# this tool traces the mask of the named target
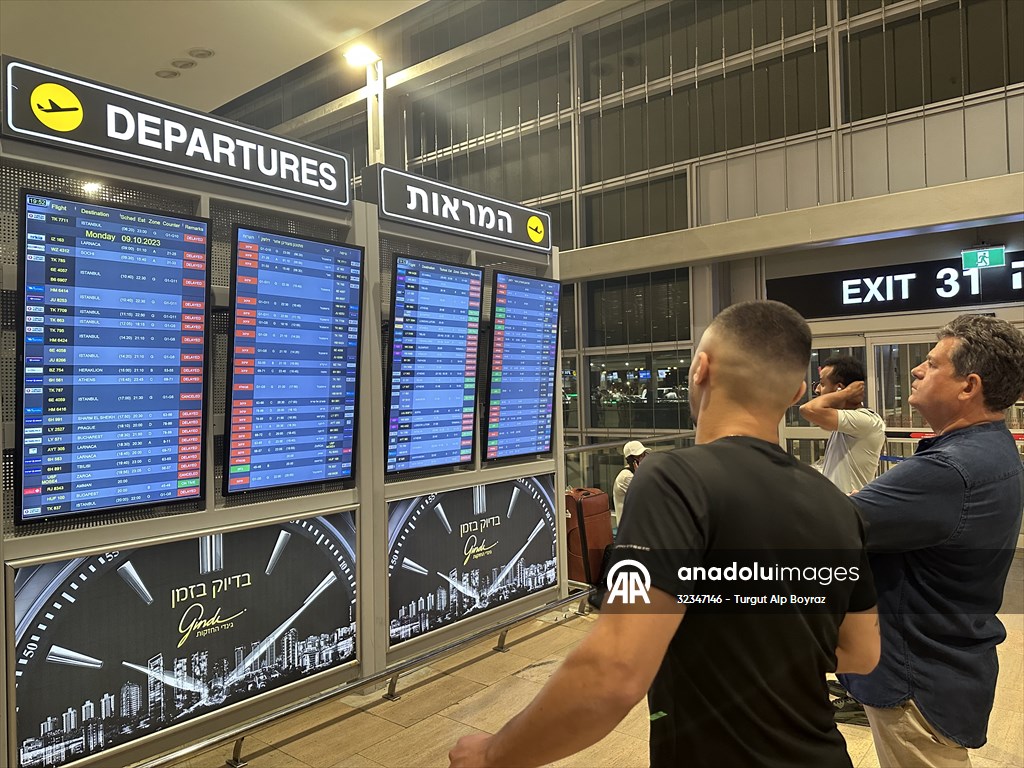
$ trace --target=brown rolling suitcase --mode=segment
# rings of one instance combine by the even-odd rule
[[[610,507],[608,496],[605,492],[595,488],[576,488],[565,493],[568,566],[568,576],[571,580],[595,584],[600,580],[605,548],[613,542]]]

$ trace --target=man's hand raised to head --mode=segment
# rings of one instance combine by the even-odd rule
[[[864,402],[866,387],[864,381],[855,381],[844,387],[842,391],[847,395],[847,402],[854,405],[858,405]]]

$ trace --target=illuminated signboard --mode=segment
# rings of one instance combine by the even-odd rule
[[[559,283],[555,281],[495,272],[492,308],[492,349],[488,399],[485,458],[496,459],[547,452],[551,449],[557,351]]]
[[[148,546],[126,549],[19,568],[14,571],[14,643],[8,647],[14,683],[11,719],[16,726],[17,765],[24,768],[54,767],[79,760],[349,663],[356,658],[356,573],[354,512],[344,512]],[[109,756],[101,765],[124,765],[126,761]]]
[[[767,298],[788,304],[808,319],[923,310],[939,310],[1024,301],[1024,251],[1006,252],[1002,267],[964,268],[961,257],[956,258],[766,280]]]
[[[203,456],[207,287],[208,225],[204,220],[92,204],[43,194],[22,194],[21,314],[18,430],[19,492],[16,521],[27,522],[120,508],[148,506],[202,498],[204,490]]]
[[[372,168],[363,173],[364,180],[376,181],[378,189],[371,183],[364,187],[369,201],[378,203],[380,217],[421,227],[544,254],[551,253],[551,219],[547,212],[488,197],[413,174],[382,166],[375,166],[379,171],[374,180]]]
[[[337,208],[351,208],[351,167],[349,157],[317,146],[288,139],[247,126],[36,65],[3,57],[4,119],[0,131],[4,136],[48,145],[300,199]]]
[[[228,452],[225,489],[227,493],[311,482],[352,478],[356,414],[363,249],[294,236],[239,227],[236,231]]]
[[[388,590],[390,643],[395,645],[556,585],[557,541],[553,475],[544,475],[449,491],[390,502],[388,514]]]
[[[394,275],[392,309],[392,345],[389,368],[386,471],[390,473],[468,463],[473,461],[477,353],[483,272],[477,268],[398,256],[394,260]]]

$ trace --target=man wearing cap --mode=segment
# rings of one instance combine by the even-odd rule
[[[613,498],[616,522],[619,521],[624,504],[625,496],[637,468],[649,450],[639,441],[634,440],[626,443],[623,448],[623,453],[627,466],[616,477],[613,486]]]

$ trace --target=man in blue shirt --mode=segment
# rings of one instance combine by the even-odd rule
[[[909,404],[918,410],[936,434],[921,441],[915,455],[885,473],[852,497],[862,513],[877,592],[882,635],[882,659],[869,675],[844,675],[840,678],[856,699],[865,704],[881,768],[921,766],[970,766],[968,750],[984,745],[998,674],[996,646],[1006,638],[1005,629],[995,614],[999,610],[1024,507],[1024,476],[1020,456],[1003,417],[1024,391],[1024,335],[1007,322],[988,316],[963,315],[943,328],[925,362],[913,369]]]

